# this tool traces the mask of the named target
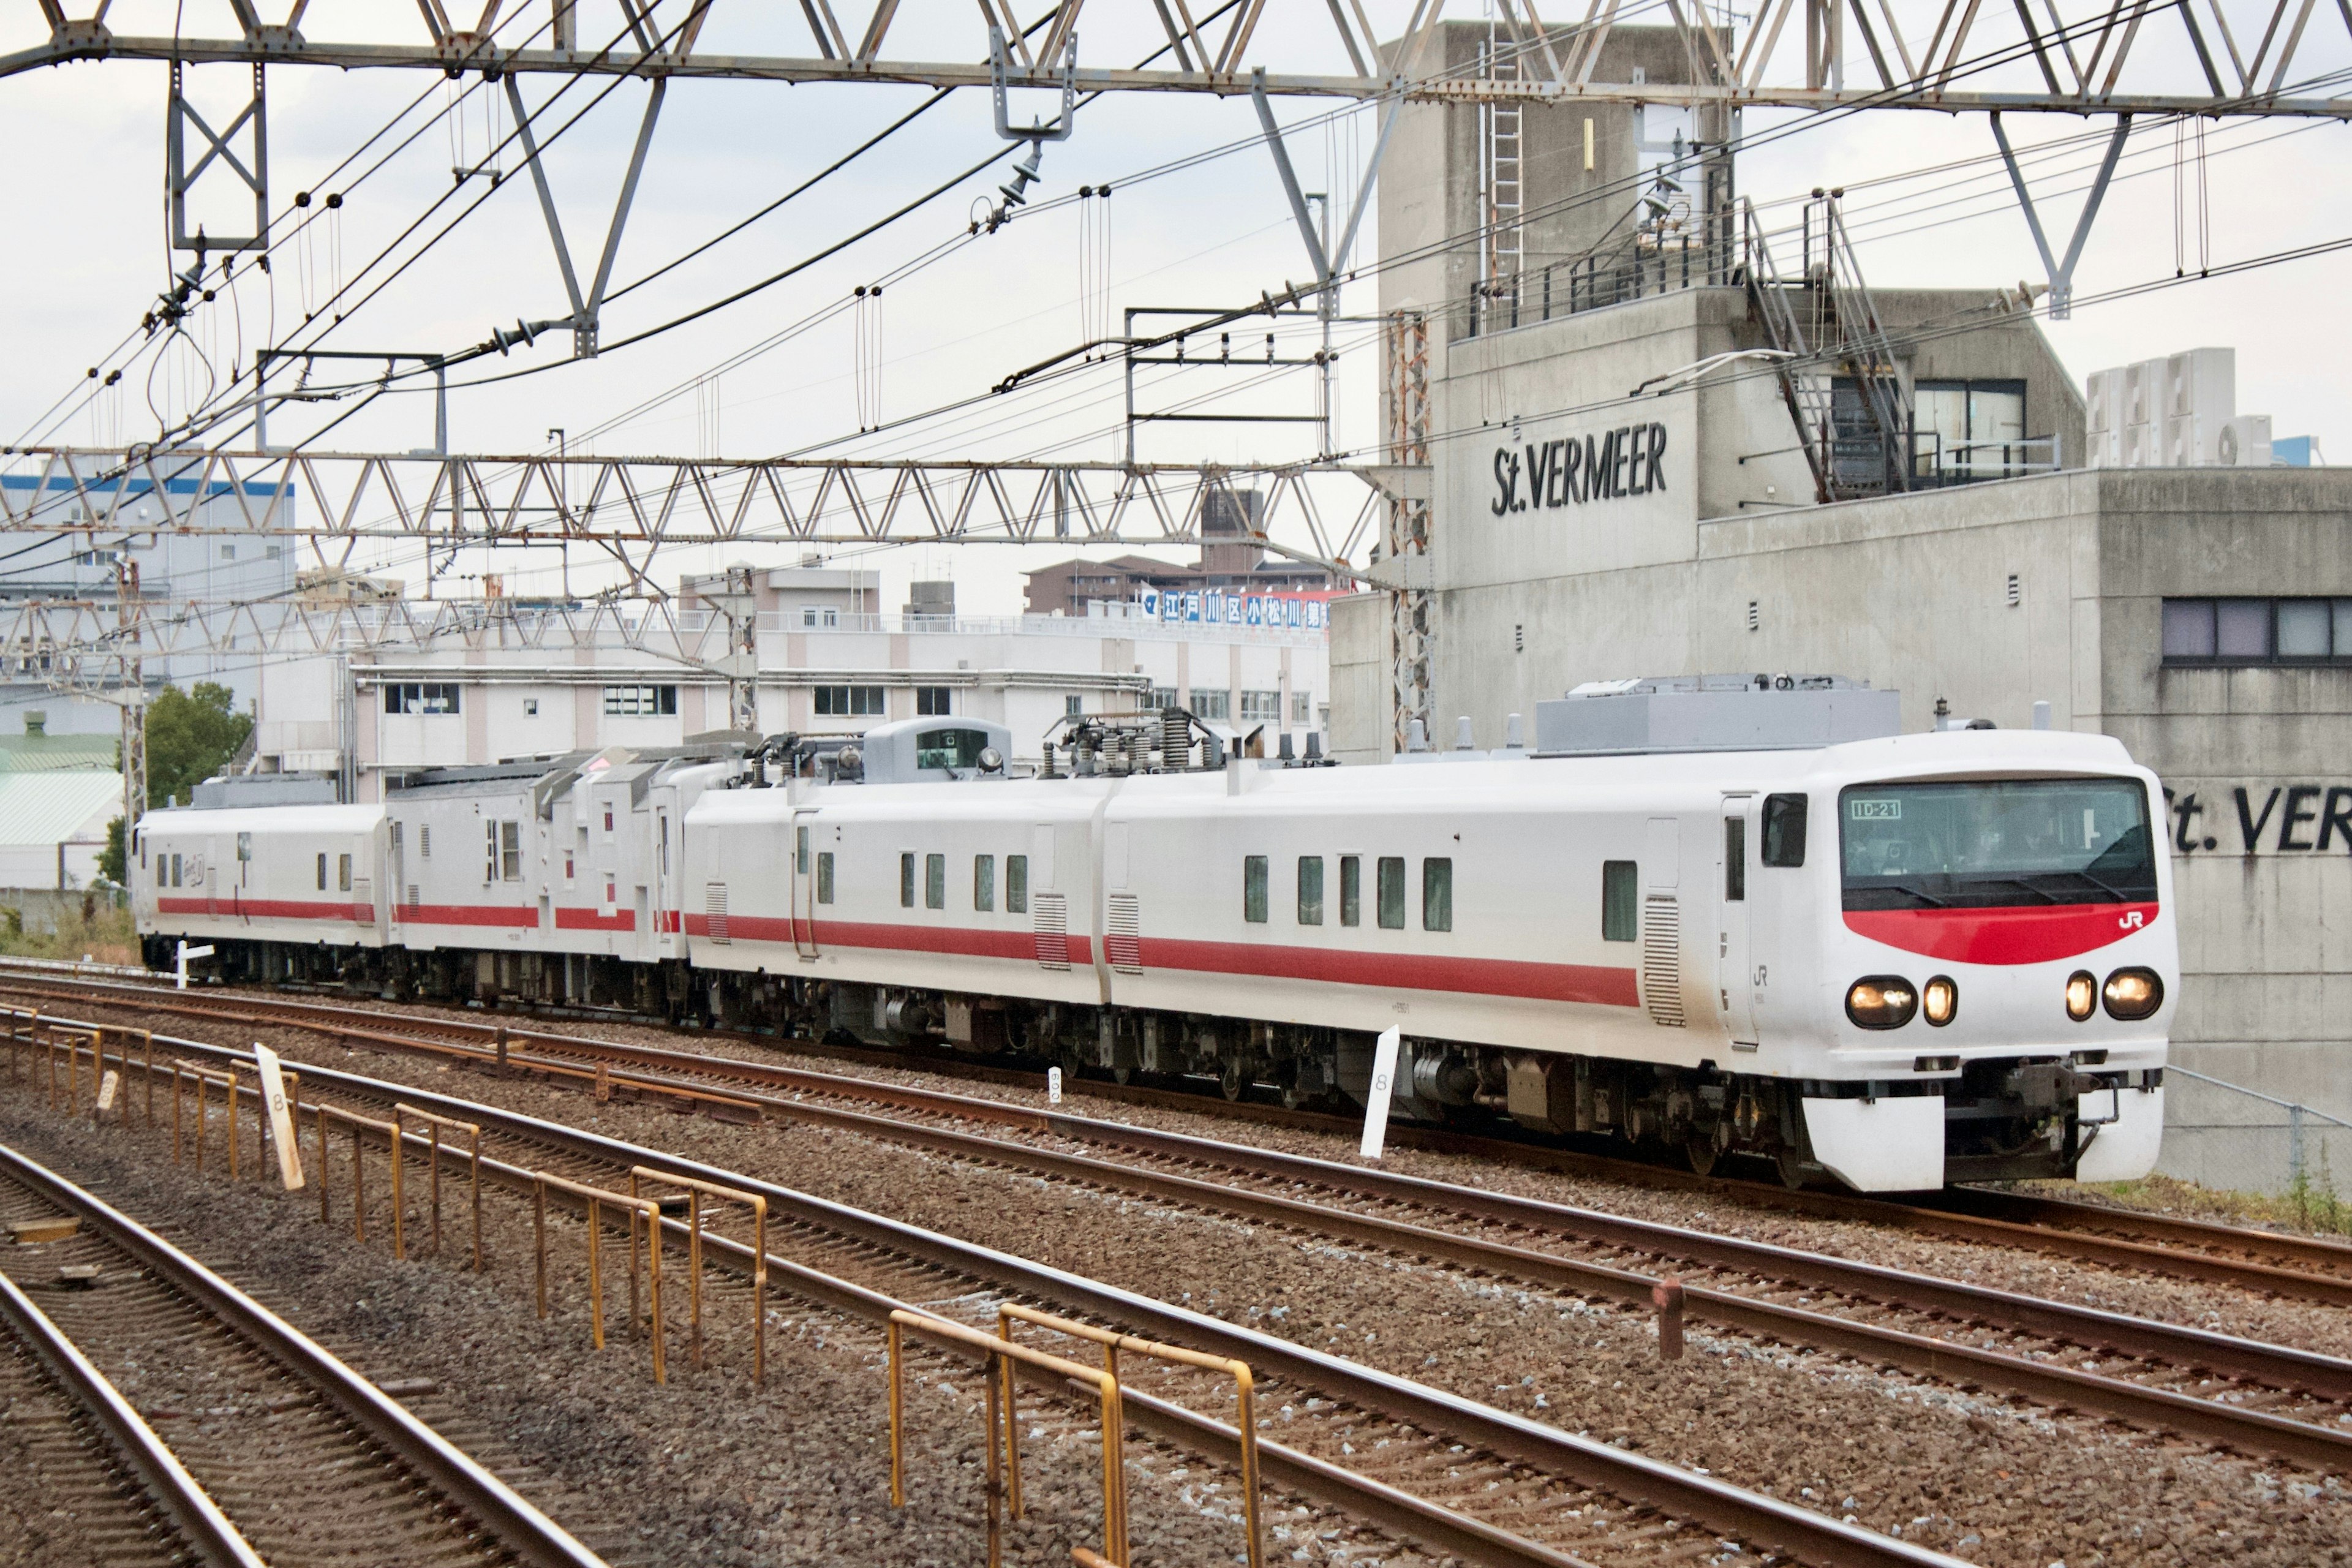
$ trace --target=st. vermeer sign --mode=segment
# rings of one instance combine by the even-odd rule
[[[2254,786],[2210,784],[2164,790],[2171,821],[2171,846],[2178,854],[2262,855],[2305,852],[2352,855],[2352,785],[2312,784]]]
[[[1667,426],[1658,422],[1616,427],[1605,432],[1496,448],[1493,459],[1494,492],[1488,507],[1493,516],[1588,504],[1665,491],[1664,463],[1668,443]]]

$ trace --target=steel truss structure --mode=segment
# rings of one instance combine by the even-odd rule
[[[2309,0],[2255,0],[2233,27],[2220,0],[2021,0],[2005,8],[1969,0],[1761,0],[1744,34],[1717,20],[1704,4],[1639,7],[1641,26],[1676,31],[1693,65],[1690,83],[1613,82],[1598,74],[1608,37],[1635,7],[1622,0],[1586,0],[1581,11],[1543,19],[1532,0],[1498,0],[1501,24],[1521,55],[1513,78],[1411,79],[1408,94],[1418,99],[1755,105],[1811,110],[1843,107],[2345,117],[2352,102],[2310,87],[2319,37],[2352,27],[2352,8]],[[793,56],[730,55],[702,47],[711,21],[748,6],[681,0],[676,21],[655,21],[656,4],[623,0],[630,41],[612,49],[579,48],[575,0],[553,0],[546,47],[506,47],[492,35],[524,5],[489,0],[469,26],[439,0],[419,0],[414,42],[340,41],[303,31],[310,0],[291,0],[282,21],[265,20],[258,0],[229,0],[238,37],[173,37],[116,34],[105,26],[106,0],[73,17],[63,0],[37,0],[47,39],[0,58],[0,75],[75,61],[113,59],[513,73],[992,87],[986,29],[999,26],[1012,44],[1006,85],[1061,89],[1064,47],[1077,31],[1085,0],[1066,0],[1025,32],[1007,0],[980,0],[969,63],[926,62],[888,54],[899,0],[875,0],[862,26],[845,26],[832,0],[800,0],[813,53]],[[1257,65],[1265,93],[1338,98],[1381,97],[1418,73],[1384,48],[1361,0],[1252,2],[1230,8],[1221,26],[1195,20],[1205,0],[1153,0],[1144,22],[1167,41],[1168,66],[1139,70],[1078,66],[1078,91],[1245,92]],[[1253,52],[1269,9],[1314,18],[1316,26],[1273,30],[1302,57],[1271,63]],[[1412,39],[1442,17],[1444,0],[1415,0],[1395,36]],[[1096,0],[1095,20],[1110,8],[1138,14],[1140,0]],[[2194,58],[2192,75],[2178,77],[2179,45]]]
[[[705,545],[1057,544],[1086,547],[1198,546],[1202,510],[1212,492],[1243,487],[1259,491],[1258,541],[1265,549],[1353,577],[1363,574],[1344,564],[1375,523],[1375,471],[1327,463],[1267,466],[772,458],[746,460],[536,454],[512,457],[218,450],[118,452],[48,447],[18,453],[0,495],[0,534],[29,532],[109,542],[158,533],[308,539],[321,565],[344,566],[362,542],[419,542],[436,550],[583,547],[622,566],[631,595],[663,597],[648,573],[653,553],[666,547]],[[1304,551],[1262,535],[1302,530],[1313,547]],[[161,519],[142,521],[123,509],[134,502],[161,508]]]

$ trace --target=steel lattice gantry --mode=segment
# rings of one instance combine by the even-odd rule
[[[280,21],[265,20],[258,0],[228,0],[240,31],[228,37],[142,37],[110,31],[104,0],[79,17],[60,0],[35,0],[47,38],[0,57],[0,75],[75,61],[128,59],[509,73],[991,87],[988,28],[1001,28],[1010,43],[1003,80],[1013,87],[1062,88],[1065,48],[1082,22],[1139,20],[1166,47],[1150,68],[1076,67],[1078,91],[1248,91],[1258,70],[1266,94],[1369,98],[1392,93],[1402,77],[1412,98],[1926,110],[2346,116],[2352,105],[2341,95],[2352,6],[2313,0],[2260,0],[2229,8],[2220,0],[2021,0],[2002,7],[1970,0],[1761,0],[1743,31],[1717,20],[1704,3],[1595,0],[1545,18],[1531,0],[1497,0],[1498,25],[1518,47],[1518,67],[1507,79],[1422,77],[1414,55],[1444,12],[1444,0],[1394,0],[1377,23],[1361,0],[1256,0],[1212,11],[1205,0],[1069,1],[1024,25],[1006,0],[978,0],[967,64],[899,57],[898,0],[876,0],[861,21],[849,0],[800,0],[812,52],[795,56],[735,54],[718,49],[743,0],[685,0],[621,6],[625,25],[610,47],[581,47],[575,0],[551,0],[550,21],[530,34],[541,47],[508,47],[495,35],[535,6],[489,0],[469,28],[439,0],[374,10],[415,36],[338,39],[304,30],[310,0],[294,0]],[[1610,31],[1637,15],[1641,25],[1676,30],[1693,63],[1690,83],[1613,82],[1595,77]],[[1264,27],[1269,14],[1300,13],[1315,26]],[[1381,45],[1384,31],[1413,47]]]

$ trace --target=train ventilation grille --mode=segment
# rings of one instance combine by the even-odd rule
[[[1642,987],[1648,1012],[1656,1025],[1681,1028],[1687,1026],[1681,986],[1679,911],[1676,899],[1652,897],[1644,902]]]
[[[730,944],[728,916],[728,889],[725,884],[707,884],[707,922],[709,940],[719,945]]]
[[[1113,969],[1121,973],[1140,974],[1142,971],[1139,951],[1139,905],[1138,896],[1130,894],[1111,894],[1108,900],[1106,939],[1107,954]]]
[[[406,889],[406,900],[402,918],[408,920],[421,919],[421,901],[419,886],[415,884],[409,884]]]
[[[1070,967],[1067,936],[1066,897],[1055,893],[1039,893],[1033,896],[1034,918],[1037,959],[1041,968],[1067,971]]]

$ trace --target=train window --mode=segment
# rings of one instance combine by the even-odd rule
[[[1340,923],[1348,928],[1360,925],[1361,882],[1360,857],[1352,855],[1339,857],[1340,880]]]
[[[832,852],[819,852],[816,858],[816,901],[821,904],[834,903],[835,883],[835,858]]]
[[[1724,895],[1726,901],[1743,901],[1745,897],[1746,873],[1746,823],[1743,817],[1730,817],[1724,821],[1725,889]]]
[[[1433,931],[1450,931],[1452,928],[1452,862],[1450,858],[1430,858],[1423,860],[1423,930]]]
[[[317,890],[327,890],[327,870],[328,856],[323,851],[317,856]]]
[[[1028,857],[1022,855],[1008,855],[1005,861],[1005,910],[1011,913],[1025,913],[1028,910]]]
[[[973,907],[977,911],[992,912],[995,906],[995,860],[993,855],[979,855],[974,857]]]
[[[1377,859],[1377,921],[1381,929],[1403,929],[1405,922],[1405,862],[1402,858],[1382,857]]]
[[[236,837],[236,858],[241,862],[250,862],[252,858],[252,837],[250,831],[240,831]]]
[[[338,857],[338,890],[348,892],[352,889],[352,857],[347,853]]]
[[[1808,797],[1801,794],[1777,794],[1767,796],[1762,811],[1761,859],[1765,866],[1778,868],[1801,868],[1805,859]]]
[[[1602,936],[1604,941],[1632,942],[1638,939],[1639,880],[1637,862],[1627,860],[1605,861],[1602,868]]]
[[[926,857],[925,903],[927,908],[936,910],[944,909],[946,880],[945,866],[946,858],[943,854],[932,854]]]
[[[520,821],[510,821],[499,823],[501,856],[501,877],[503,880],[520,881],[523,875]]]
[[[916,858],[912,852],[902,852],[900,858],[899,878],[901,908],[913,908],[915,904],[916,880]]]
[[[805,876],[810,871],[810,835],[808,827],[803,826],[796,828],[796,862],[795,868],[798,874]]]
[[[1299,857],[1297,863],[1297,923],[1304,926],[1320,926],[1324,921],[1324,859],[1318,857]]]
[[[1267,890],[1268,859],[1265,856],[1247,856],[1244,862],[1244,921],[1250,923],[1265,923],[1267,920]]]
[[[182,857],[176,853],[170,856],[170,885],[175,888],[183,886],[182,874],[183,868]]]

